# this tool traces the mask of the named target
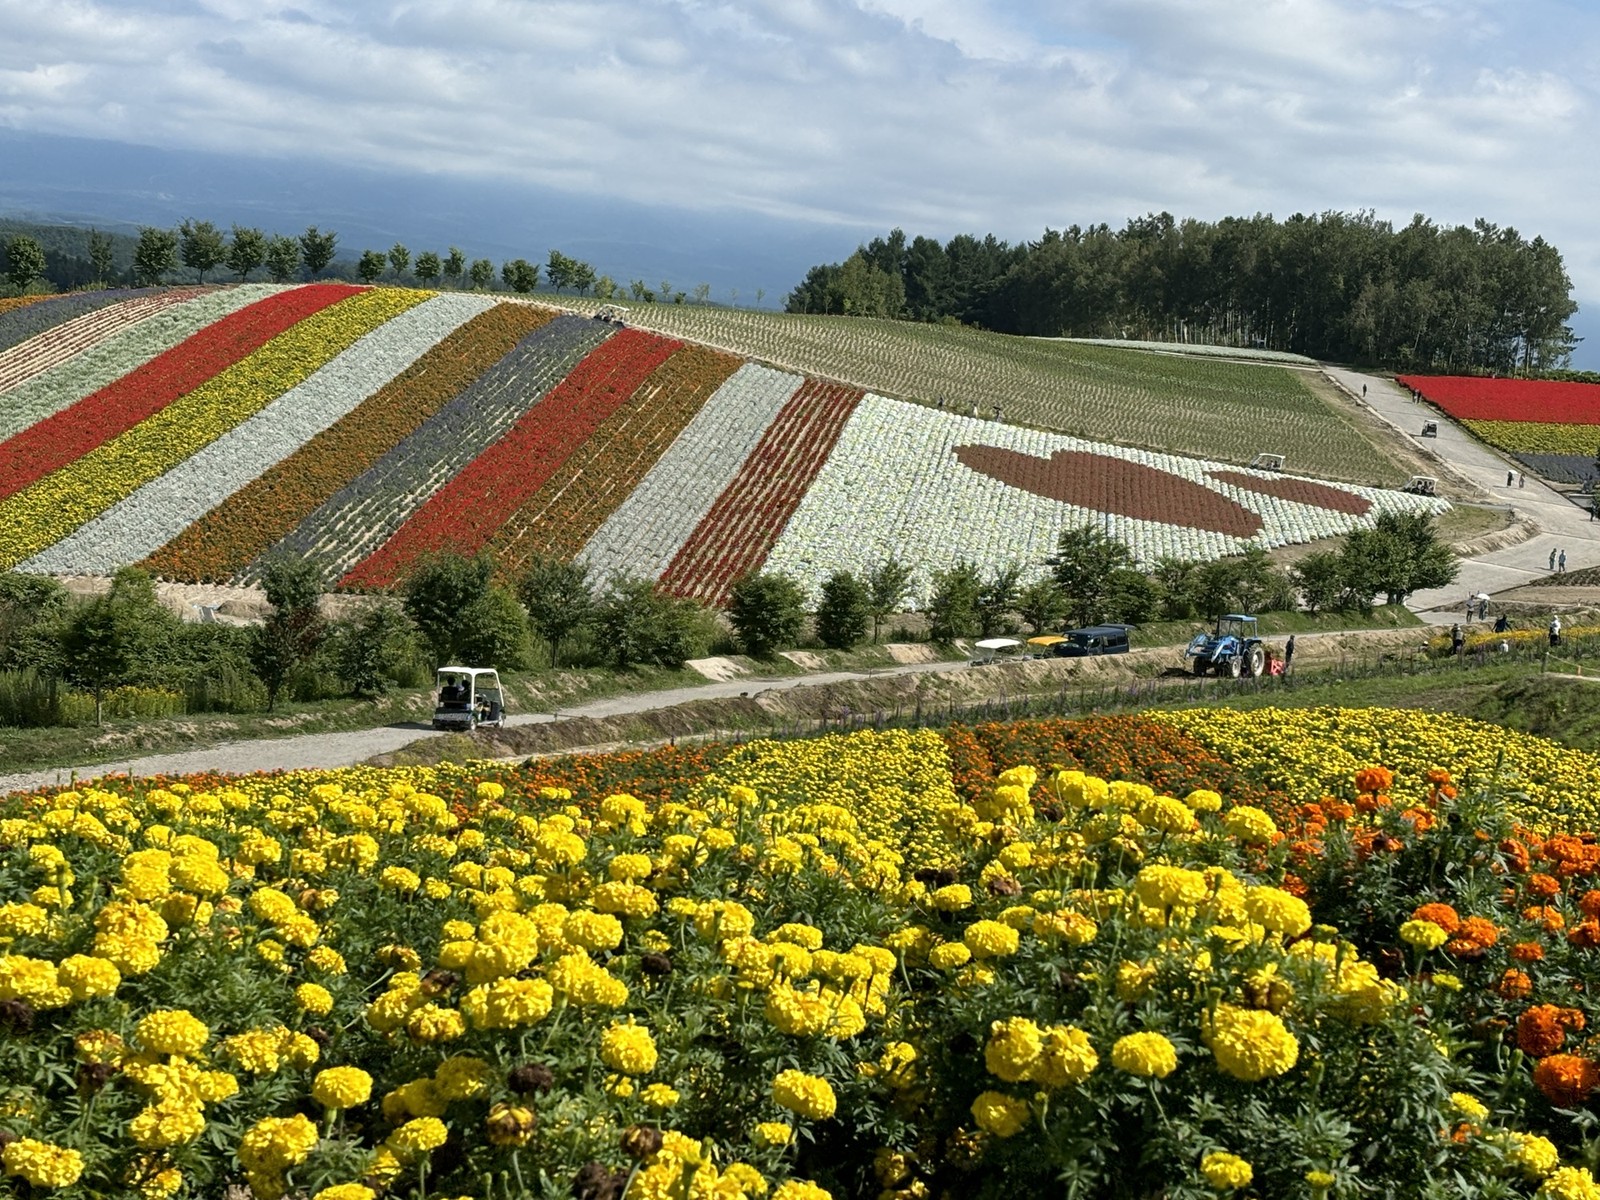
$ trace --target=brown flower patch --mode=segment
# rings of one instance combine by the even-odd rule
[[[955,456],[968,468],[1009,485],[1055,501],[1133,518],[1204,529],[1242,538],[1252,537],[1264,527],[1260,516],[1218,492],[1172,473],[1116,457],[1084,451],[1058,450],[1048,459],[993,446],[966,445],[955,447]]]
[[[1210,478],[1259,494],[1269,495],[1285,500],[1358,516],[1365,516],[1371,510],[1371,501],[1341,488],[1295,479],[1266,479],[1230,470],[1206,472]]]

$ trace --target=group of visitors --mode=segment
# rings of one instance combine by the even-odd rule
[[[1552,548],[1549,555],[1548,568],[1552,573],[1564,574],[1566,566],[1566,554],[1564,548],[1559,550]]]

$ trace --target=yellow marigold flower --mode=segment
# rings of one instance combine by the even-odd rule
[[[760,1144],[768,1146],[779,1147],[787,1145],[792,1138],[792,1129],[788,1124],[780,1122],[763,1122],[756,1125],[754,1132],[756,1141]]]
[[[1244,906],[1249,919],[1269,931],[1297,938],[1311,927],[1311,912],[1303,900],[1279,888],[1267,886],[1252,886],[1245,889]]]
[[[1231,1153],[1216,1151],[1207,1154],[1203,1157],[1200,1168],[1202,1176],[1211,1187],[1220,1191],[1236,1190],[1249,1186],[1253,1179],[1253,1168],[1249,1162]]]
[[[1265,1010],[1245,1009],[1223,1003],[1217,1006],[1212,1017],[1204,1026],[1203,1035],[1221,1070],[1235,1078],[1251,1082],[1283,1074],[1293,1068],[1298,1060],[1298,1042],[1277,1015]]]
[[[1188,833],[1196,828],[1196,821],[1190,808],[1174,798],[1165,796],[1155,796],[1144,801],[1137,809],[1136,816],[1141,824],[1162,834],[1177,835]]]
[[[990,920],[980,920],[968,926],[963,935],[963,942],[977,959],[1005,957],[1015,953],[1019,947],[1019,936],[1018,931],[1005,924]]]
[[[971,906],[973,901],[971,890],[966,884],[951,884],[940,888],[931,893],[930,900],[934,907],[941,911],[957,911]]]
[[[202,1049],[210,1035],[209,1027],[185,1009],[155,1011],[142,1018],[136,1026],[135,1034],[141,1045],[153,1053],[193,1057]]]
[[[247,1171],[269,1175],[278,1174],[306,1160],[319,1141],[317,1127],[302,1113],[286,1118],[267,1117],[257,1122],[241,1138],[237,1153],[240,1161]]]
[[[317,946],[309,951],[306,956],[307,965],[326,974],[343,975],[348,971],[344,959],[337,951],[325,946]]]
[[[303,983],[295,989],[295,999],[301,1009],[315,1016],[322,1016],[330,1012],[333,1006],[333,997],[328,990],[315,983]]]
[[[772,1200],[832,1200],[832,1194],[826,1189],[808,1180],[789,1180],[781,1184],[773,1194]],[[750,1192],[751,1188],[745,1187],[743,1191]]]
[[[313,1195],[312,1200],[376,1200],[377,1193],[364,1185],[356,1183],[346,1183],[323,1188]]]
[[[269,1075],[277,1071],[281,1063],[281,1050],[284,1030],[252,1030],[225,1038],[219,1045],[219,1051],[242,1070],[251,1074]]]
[[[602,1033],[600,1040],[600,1055],[603,1062],[614,1070],[629,1075],[649,1074],[655,1068],[658,1054],[652,1035],[647,1028],[629,1023],[619,1023],[611,1026]]]
[[[1561,1167],[1552,1172],[1545,1180],[1535,1200],[1600,1200],[1600,1186],[1587,1168]]]
[[[113,995],[121,984],[121,974],[113,963],[101,958],[83,955],[72,955],[62,960],[57,970],[59,984],[71,990],[73,1000],[81,1002],[90,998]]]
[[[1270,816],[1260,808],[1244,805],[1236,805],[1225,814],[1223,820],[1224,827],[1228,834],[1246,844],[1256,845],[1269,843],[1277,836],[1278,830]]]
[[[0,1153],[0,1162],[8,1174],[20,1176],[30,1185],[40,1188],[60,1188],[70,1186],[78,1181],[83,1172],[84,1160],[78,1151],[31,1138],[22,1138],[6,1146]]]
[[[1072,946],[1082,946],[1094,941],[1098,933],[1098,924],[1086,915],[1070,910],[1061,910],[1054,913],[1042,913],[1036,916],[1032,928],[1036,935],[1048,941],[1058,940]]]
[[[623,929],[616,917],[606,913],[583,911],[570,915],[562,925],[561,933],[564,940],[573,945],[580,946],[589,951],[605,951],[614,949],[622,942]]]
[[[1043,1049],[1043,1034],[1038,1025],[1029,1018],[1018,1016],[992,1023],[989,1038],[985,1046],[985,1066],[990,1073],[1007,1082],[1020,1082],[1029,1078],[1035,1063]]]
[[[1058,1088],[1083,1082],[1098,1067],[1099,1059],[1086,1032],[1074,1026],[1051,1026],[1044,1031],[1041,1051],[1030,1072],[1030,1078],[1047,1088]]]
[[[280,1051],[296,1069],[305,1070],[314,1065],[320,1060],[321,1051],[317,1042],[304,1033],[286,1031],[281,1043]]]
[[[792,1068],[779,1073],[773,1083],[773,1097],[778,1104],[802,1116],[814,1119],[829,1119],[835,1114],[837,1103],[836,1096],[827,1080]]]
[[[590,893],[589,900],[599,912],[637,918],[649,917],[659,911],[659,904],[654,894],[648,888],[632,883],[612,881],[599,885]]]
[[[385,1143],[397,1153],[406,1156],[428,1152],[444,1144],[448,1137],[448,1131],[443,1122],[434,1117],[419,1117],[409,1121],[389,1135]]]
[[[38,936],[45,932],[49,924],[49,915],[46,909],[31,903],[9,903],[0,906],[0,937]]]
[[[1550,1140],[1542,1136],[1513,1131],[1508,1134],[1509,1144],[1506,1159],[1531,1180],[1543,1179],[1560,1165],[1559,1151]]]
[[[379,882],[383,888],[404,894],[413,893],[421,887],[421,878],[417,873],[407,868],[398,866],[388,866],[379,873]]]
[[[1480,1122],[1488,1118],[1489,1114],[1487,1107],[1474,1097],[1467,1093],[1459,1092],[1454,1092],[1449,1096],[1452,1109],[1463,1119],[1472,1122]]]
[[[311,1090],[312,1098],[328,1109],[343,1110],[365,1103],[370,1099],[373,1082],[371,1075],[359,1068],[344,1066],[324,1069],[316,1075]]]
[[[1165,865],[1153,865],[1141,869],[1134,880],[1134,890],[1140,902],[1151,908],[1166,909],[1179,905],[1192,906],[1200,904],[1210,892],[1205,876],[1201,872]]]
[[[1413,919],[1405,922],[1400,926],[1399,935],[1402,940],[1425,951],[1435,950],[1449,940],[1449,933],[1441,927],[1430,921]]]
[[[664,1109],[669,1109],[675,1106],[680,1100],[680,1093],[669,1085],[662,1083],[652,1083],[643,1088],[640,1094],[640,1100],[648,1106]]]
[[[1145,1077],[1164,1078],[1175,1070],[1178,1064],[1176,1050],[1170,1040],[1160,1033],[1145,1031],[1122,1036],[1113,1046],[1111,1058],[1113,1066],[1128,1073]]]
[[[519,1147],[527,1144],[532,1138],[537,1126],[537,1119],[533,1111],[525,1107],[500,1101],[491,1107],[485,1119],[486,1137],[491,1144],[500,1147]]]
[[[1220,811],[1222,804],[1222,797],[1217,792],[1206,789],[1196,789],[1184,796],[1184,803],[1192,810],[1196,812],[1215,812]]]
[[[205,1123],[200,1103],[165,1102],[145,1107],[128,1122],[129,1138],[137,1145],[146,1149],[160,1149],[193,1141],[204,1131]]]
[[[487,1091],[495,1073],[490,1064],[482,1059],[470,1056],[459,1056],[445,1060],[435,1071],[434,1082],[440,1095],[451,1101],[470,1099],[483,1094]]]
[[[425,1043],[437,1043],[455,1040],[466,1033],[466,1024],[462,1013],[454,1009],[427,1002],[408,1013],[405,1023],[406,1032],[414,1041]]]
[[[953,970],[966,964],[971,958],[971,952],[965,944],[953,942],[935,946],[928,954],[930,964],[937,969],[946,971]]]
[[[1031,1117],[1031,1111],[1025,1102],[998,1092],[985,1091],[976,1098],[970,1107],[970,1111],[980,1129],[1002,1139],[1012,1137],[1026,1127]]]

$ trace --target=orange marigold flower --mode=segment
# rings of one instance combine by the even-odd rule
[[[1420,834],[1426,832],[1436,824],[1436,819],[1433,815],[1422,809],[1413,808],[1405,811],[1401,814],[1401,818],[1411,823],[1416,833]]]
[[[1491,921],[1481,917],[1472,916],[1461,920],[1453,938],[1446,945],[1446,951],[1459,957],[1470,958],[1480,957],[1498,941],[1499,930]]]
[[[1526,845],[1514,838],[1509,838],[1501,841],[1498,848],[1514,869],[1520,872],[1527,870],[1530,864],[1530,854]]]
[[[1428,770],[1424,776],[1425,781],[1430,785],[1437,787],[1451,783],[1452,777],[1448,770],[1436,767]]]
[[[1532,906],[1523,910],[1522,917],[1525,921],[1538,922],[1546,932],[1557,932],[1565,927],[1565,918],[1559,910],[1551,906]]]
[[[1542,944],[1536,941],[1524,941],[1513,944],[1510,953],[1512,959],[1521,962],[1530,963],[1542,961],[1545,956],[1545,952]]]
[[[1542,899],[1548,899],[1561,894],[1561,884],[1556,878],[1544,873],[1536,873],[1529,876],[1527,883],[1527,889],[1529,893]]]
[[[1572,929],[1566,936],[1569,943],[1580,948],[1594,948],[1600,945],[1600,921],[1591,918],[1581,922]]]
[[[1430,902],[1420,906],[1412,913],[1412,919],[1431,922],[1453,935],[1462,925],[1461,918],[1453,907],[1447,904],[1436,902]]]
[[[1570,1022],[1563,1019],[1564,1014],[1575,1010],[1565,1010],[1553,1005],[1543,1004],[1529,1008],[1517,1020],[1517,1046],[1524,1052],[1536,1058],[1544,1058],[1559,1051],[1565,1043],[1566,1030]]]
[[[1579,909],[1585,917],[1600,917],[1600,889],[1592,889],[1585,892],[1578,902]]]
[[[1563,1108],[1575,1108],[1582,1105],[1600,1082],[1600,1064],[1576,1055],[1555,1054],[1546,1057],[1536,1065],[1532,1076],[1536,1085],[1553,1106]]]
[[[1532,980],[1525,972],[1514,969],[1507,969],[1496,989],[1501,997],[1510,1000],[1526,999],[1532,993]]]
[[[1393,785],[1394,775],[1392,771],[1381,766],[1370,766],[1357,771],[1354,780],[1357,791],[1363,793],[1379,793],[1387,791]]]

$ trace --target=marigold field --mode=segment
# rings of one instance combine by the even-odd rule
[[[582,1200],[1072,1197],[1596,1197],[1594,982],[1600,943],[1600,846],[1591,832],[1600,761],[1536,738],[1427,713],[1330,710],[1205,711],[853,734],[501,764],[103,781],[0,799],[0,1197],[576,1197]]]

